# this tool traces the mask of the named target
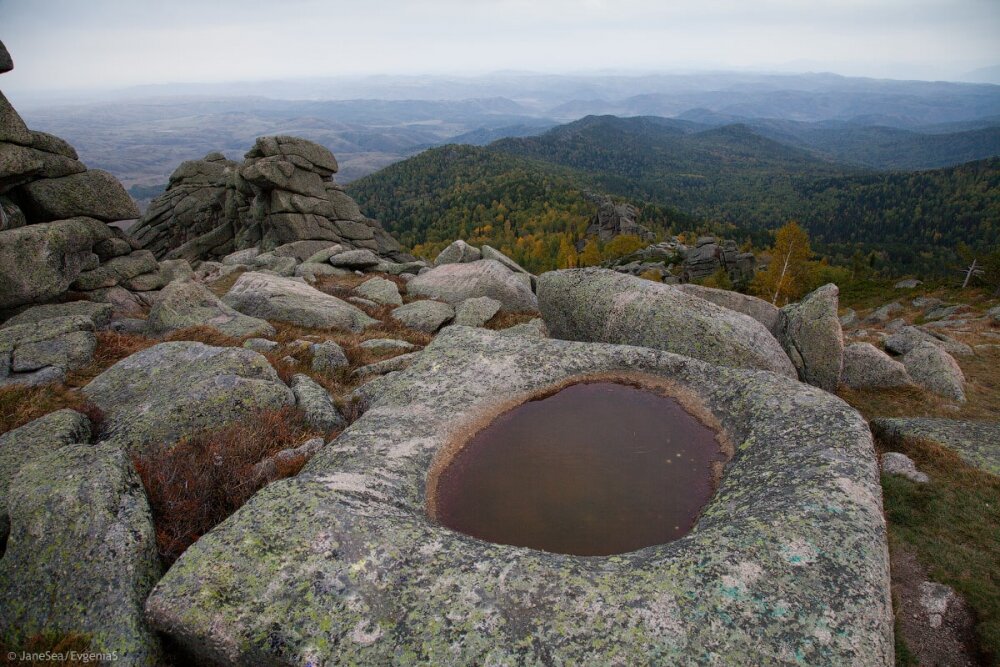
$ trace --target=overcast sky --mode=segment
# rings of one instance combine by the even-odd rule
[[[11,51],[17,68],[0,80],[5,92],[113,88],[139,84],[228,81],[375,73],[478,73],[509,69],[558,73],[603,70],[751,69],[797,71],[823,71],[894,78],[949,79],[975,69],[1000,64],[1000,0],[350,0],[289,0],[270,2],[255,0],[0,0],[0,38]]]

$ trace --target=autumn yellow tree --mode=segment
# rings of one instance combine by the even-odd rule
[[[602,261],[602,257],[600,249],[597,243],[593,238],[586,241],[584,249],[579,255],[579,266],[594,266],[598,264]]]
[[[790,221],[775,232],[775,244],[770,253],[772,258],[766,269],[756,275],[752,283],[752,289],[757,295],[770,300],[773,305],[783,305],[803,294],[808,285],[809,263],[811,252],[808,233],[794,221]]]
[[[575,268],[578,264],[578,254],[573,244],[568,235],[562,235],[561,237],[557,259],[557,264],[558,268]]]

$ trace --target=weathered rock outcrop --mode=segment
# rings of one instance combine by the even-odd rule
[[[726,366],[769,370],[790,377],[796,377],[795,369],[779,343],[763,325],[749,316],[730,310],[667,285],[660,284],[602,269],[579,269],[548,272],[539,277],[539,304],[543,318],[553,337],[571,340],[635,345],[668,351]]]
[[[124,232],[106,223],[137,218],[140,212],[121,184],[109,172],[88,170],[69,143],[52,135],[30,131],[8,101],[0,93],[0,319],[24,306],[55,300],[72,288],[95,300],[101,300],[100,290],[129,282],[128,288],[137,291],[153,290],[163,286],[150,277],[158,274],[156,262],[143,261]],[[131,273],[123,277],[117,269],[122,264],[129,265]],[[6,66],[13,67],[8,56]]]
[[[781,309],[777,335],[803,381],[831,392],[836,391],[843,367],[843,335],[838,315],[838,302],[839,290],[835,284],[829,284],[815,290],[796,303],[790,304]]]
[[[645,240],[652,240],[654,235],[648,228],[638,222],[639,212],[632,204],[615,202],[610,196],[603,196],[591,195],[587,198],[596,203],[598,208],[586,230],[586,236],[595,237],[602,241],[608,241],[619,235],[633,235]],[[583,247],[581,241],[580,250]]]
[[[694,246],[684,245],[677,236],[646,247],[627,256],[610,262],[606,266],[616,271],[637,276],[649,272],[659,273],[663,281],[669,283],[686,283],[708,277],[720,270],[724,271],[730,280],[737,285],[747,285],[756,271],[756,258],[752,253],[740,251],[735,240],[723,240],[712,237],[699,237]]]
[[[335,329],[358,332],[378,322],[355,306],[333,296],[319,291],[300,280],[280,277],[262,273],[250,272],[242,275],[224,297],[226,303],[244,314],[263,319],[283,321],[306,327]]]
[[[19,646],[28,638],[41,633],[81,633],[89,636],[91,652],[115,654],[115,664],[149,667],[160,663],[161,651],[158,638],[146,625],[142,607],[161,570],[156,548],[154,526],[144,490],[127,454],[114,445],[68,444],[24,464],[11,482],[9,508],[11,528],[6,551],[0,559],[0,638]]]
[[[83,315],[49,318],[38,322],[17,325],[0,329],[0,386],[7,384],[35,385],[63,379],[68,371],[82,367],[92,359],[97,344],[93,320]]]
[[[279,378],[266,358],[248,349],[213,347],[194,342],[162,343],[125,358],[97,377],[83,388],[83,393],[105,413],[103,431],[108,440],[133,453],[141,453],[148,446],[175,442],[182,437],[204,429],[221,426],[247,417],[258,409],[278,409],[294,403],[292,392]]]
[[[467,263],[453,263],[441,265],[419,275],[407,284],[407,292],[411,295],[436,299],[457,306],[467,299],[481,297],[489,297],[501,302],[504,312],[513,312],[537,310],[538,303],[528,274],[514,271],[495,260],[480,260]]]
[[[221,153],[209,153],[204,159],[185,162],[171,175],[166,192],[154,200],[132,231],[136,239],[159,258],[184,258],[190,261],[218,259],[237,250],[256,247],[266,252],[283,245],[303,241],[321,241],[341,244],[345,250],[365,248],[374,251],[382,258],[398,262],[414,260],[377,222],[365,217],[351,198],[330,178],[339,168],[333,153],[318,144],[292,136],[259,137],[242,164],[226,159]]]
[[[163,289],[159,298],[150,311],[147,321],[146,332],[154,336],[163,335],[186,327],[209,326],[226,335],[236,338],[251,336],[272,336],[276,333],[274,327],[264,320],[242,314],[224,303],[201,284],[191,281],[177,281],[169,284]]]
[[[190,547],[159,583],[147,602],[147,616],[155,627],[209,661],[224,664],[499,664],[622,665],[723,664],[893,664],[893,627],[885,528],[875,453],[866,421],[844,402],[820,390],[771,373],[720,367],[652,349],[536,339],[464,327],[449,327],[404,370],[381,381],[368,411],[311,460],[297,477],[266,486],[230,518]],[[457,436],[544,390],[586,374],[625,373],[671,381],[704,401],[736,446],[716,494],[689,535],[676,541],[610,557],[579,557],[485,542],[448,530],[427,518],[427,471]]]

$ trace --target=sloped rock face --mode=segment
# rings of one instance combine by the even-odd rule
[[[720,367],[656,350],[508,336],[480,329],[450,327],[419,355],[408,369],[384,379],[370,409],[294,478],[270,485],[183,554],[146,602],[150,623],[201,656],[222,664],[628,664],[723,664],[893,664],[893,637],[886,538],[875,454],[866,422],[838,398],[776,374]],[[683,539],[616,556],[587,558],[483,542],[441,527],[427,518],[427,472],[451,441],[513,405],[559,383],[601,373],[628,373],[671,381],[703,400],[735,445],[735,453],[695,528]]]
[[[149,312],[146,331],[152,335],[163,335],[186,327],[209,326],[226,335],[238,338],[249,336],[272,336],[275,332],[274,327],[264,320],[248,316],[238,312],[224,303],[202,285],[191,281],[178,281],[170,284],[162,290],[160,297]]]
[[[137,240],[159,258],[182,258],[190,261],[218,259],[238,250],[255,247],[265,252],[286,244],[303,241],[322,241],[341,244],[345,250],[365,248],[376,252],[381,258],[402,262],[414,260],[377,222],[365,217],[351,198],[331,179],[338,169],[336,159],[330,151],[318,144],[290,136],[259,137],[242,164],[227,159],[219,153],[211,153],[201,160],[185,162],[171,176],[166,193],[155,199],[131,231]]]
[[[90,635],[92,652],[117,653],[116,663],[134,666],[160,665],[160,643],[144,621],[143,604],[160,573],[152,518],[143,487],[126,453],[113,445],[69,444],[44,455],[23,466],[11,482],[9,507],[11,526],[6,552],[0,560],[0,637],[17,646],[35,634],[46,632],[58,634],[74,632]]]
[[[750,317],[683,292],[672,287],[602,269],[579,269],[548,272],[539,277],[539,305],[543,318],[553,337],[571,340],[635,345],[668,351],[721,365],[768,370],[795,378],[795,369],[777,341],[763,325]]]
[[[807,295],[800,301],[781,308],[778,338],[784,347],[803,381],[831,392],[836,391],[843,368],[843,335],[838,315],[839,290],[836,285],[828,284]]]
[[[685,283],[675,287],[687,293],[714,303],[725,308],[739,312],[749,316],[761,323],[770,331],[774,333],[778,330],[779,308],[759,298],[733,291],[706,287],[694,284]]]
[[[106,223],[137,218],[140,212],[121,184],[109,172],[88,170],[68,143],[52,135],[30,131],[8,101],[0,93],[0,319],[24,306],[54,300],[71,288],[99,301],[96,291],[134,280],[128,288],[140,291],[156,289],[161,286],[147,276],[157,276],[156,262],[132,261],[133,274],[123,278],[116,270],[104,270],[107,264],[140,260],[124,232]]]
[[[960,367],[953,357],[943,349],[931,343],[923,342],[912,349],[903,356],[902,362],[915,382],[936,394],[961,402],[965,402],[965,377]]]
[[[245,418],[258,409],[277,409],[294,404],[294,398],[265,357],[248,349],[213,347],[194,342],[170,342],[157,345],[123,359],[90,382],[82,392],[105,413],[104,432],[108,440],[133,453],[141,453],[147,446],[175,442],[184,436],[206,428],[221,426]]]
[[[844,350],[841,380],[847,386],[860,389],[887,388],[905,386],[913,384],[903,364],[893,359],[869,343],[861,342],[849,345]]]

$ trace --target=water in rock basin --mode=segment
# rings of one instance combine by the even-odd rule
[[[487,541],[578,555],[605,555],[627,552],[676,539],[689,531],[714,490],[712,462],[725,460],[714,432],[686,411],[676,399],[627,385],[603,382],[572,385],[544,399],[527,402],[498,417],[457,452],[438,477],[436,489],[436,515],[442,525]]]

